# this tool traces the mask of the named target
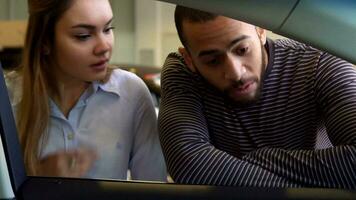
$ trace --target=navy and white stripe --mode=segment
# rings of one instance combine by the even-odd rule
[[[159,118],[160,137],[169,171],[173,179],[178,183],[245,186],[280,187],[311,187],[356,188],[356,72],[353,65],[314,48],[289,40],[279,40],[274,42],[269,40],[267,45],[269,52],[269,62],[264,79],[260,101],[253,105],[237,107],[233,105],[199,75],[191,72],[185,67],[183,58],[177,53],[169,54],[162,72],[162,97]]]

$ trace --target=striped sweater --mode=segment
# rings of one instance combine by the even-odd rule
[[[266,46],[269,56],[269,62],[264,76],[260,100],[255,104],[247,106],[232,105],[219,91],[210,85],[198,74],[192,72],[185,66],[183,58],[178,53],[172,53],[168,56],[163,68],[161,77],[162,95],[159,117],[160,138],[170,175],[178,183],[235,186],[284,187],[322,187],[356,189],[356,72],[352,64],[309,46],[290,40],[268,41]]]

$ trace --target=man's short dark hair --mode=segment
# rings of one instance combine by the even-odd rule
[[[187,41],[183,33],[183,21],[187,21],[195,23],[203,23],[214,19],[219,16],[218,15],[203,11],[178,5],[177,4],[175,11],[175,16],[174,14],[175,19],[175,23],[178,34],[181,42],[184,46],[186,49],[187,47]]]

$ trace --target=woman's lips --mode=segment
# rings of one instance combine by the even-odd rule
[[[102,61],[101,61],[97,63],[91,65],[91,69],[92,68],[96,70],[103,70],[107,67],[108,61],[109,60],[104,60]]]

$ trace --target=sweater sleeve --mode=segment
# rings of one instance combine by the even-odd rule
[[[260,149],[246,155],[243,159],[267,169],[272,172],[280,175],[303,185],[313,187],[323,187],[356,189],[356,72],[353,65],[331,55],[324,53],[320,58],[315,80],[315,84],[314,88],[316,101],[326,126],[327,133],[334,147],[318,150],[287,150],[270,148]]]

